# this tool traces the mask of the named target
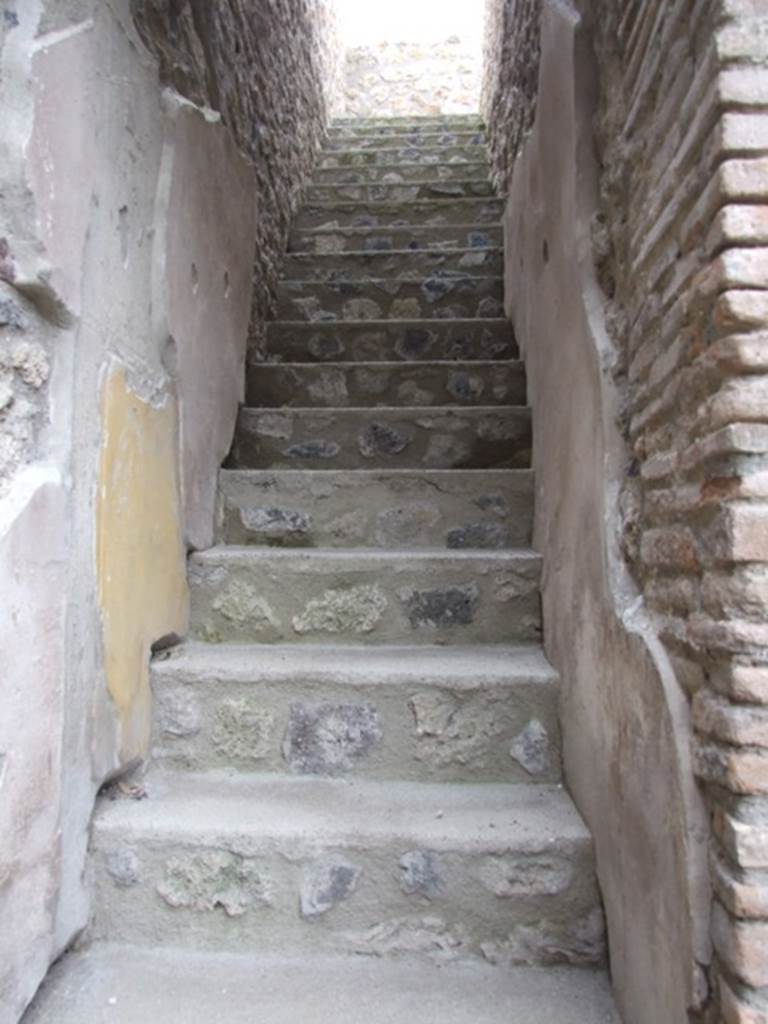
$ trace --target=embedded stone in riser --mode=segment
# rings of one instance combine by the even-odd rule
[[[517,357],[518,352],[510,322],[503,320],[471,320],[414,320],[367,322],[274,322],[267,324],[267,360],[277,362],[349,362],[451,360],[499,360]]]
[[[189,567],[192,608],[192,636],[209,642],[402,644],[453,644],[531,642],[540,639],[539,558],[532,553],[510,552],[478,553],[465,551],[425,552],[294,550],[223,547],[192,555]]]
[[[387,151],[392,149],[403,150],[434,149],[452,147],[478,147],[478,152],[485,155],[487,139],[483,131],[458,131],[447,129],[434,131],[405,131],[391,135],[369,134],[356,135],[352,138],[334,137],[328,139],[323,148],[323,155],[352,150],[366,150]]]
[[[357,252],[289,254],[284,264],[282,276],[291,281],[358,281],[364,277],[383,278],[392,276],[416,280],[427,278],[435,272],[448,272],[459,274],[502,276],[504,271],[503,251],[498,248],[464,248],[427,251],[399,251],[373,250]]]
[[[291,231],[289,246],[290,252],[326,254],[349,252],[383,252],[395,250],[405,250],[476,249],[499,248],[504,244],[501,228],[488,224],[475,225],[427,226],[423,225],[382,227],[336,228]]]
[[[425,180],[425,171],[422,164],[403,164],[387,167],[370,166],[361,168],[320,168],[316,170],[313,179],[313,184],[339,184],[394,183],[414,181],[419,182]],[[454,164],[436,165],[429,170],[429,180],[434,181],[462,181],[487,180],[489,175],[489,161],[482,160],[472,164]]]
[[[390,148],[349,148],[345,147],[335,151],[321,153],[317,166],[322,169],[337,167],[362,167],[371,165],[388,166],[404,164],[418,164],[429,166],[464,163],[473,164],[487,160],[487,148],[483,145],[417,146],[409,144]]]
[[[503,201],[499,199],[463,198],[436,200],[417,200],[409,203],[363,202],[318,204],[306,204],[299,212],[294,222],[294,230],[319,228],[368,227],[396,227],[401,230],[403,225],[451,226],[456,225],[499,225],[503,212]]]
[[[533,474],[527,470],[300,471],[244,471],[222,471],[220,478],[220,516],[219,539],[229,544],[293,547],[492,549],[527,546],[531,539],[533,508]]]
[[[466,177],[459,181],[422,180],[428,176],[424,172],[421,180],[410,183],[326,184],[311,185],[307,190],[307,199],[309,203],[360,202],[385,201],[409,202],[420,199],[445,199],[465,197],[483,197],[495,195],[493,187],[487,179],[473,181]]]
[[[413,648],[384,649],[378,657],[372,648],[282,647],[191,645],[181,648],[174,657],[154,662],[155,727],[152,757],[155,764],[188,771],[291,772],[296,775],[339,776],[442,782],[556,783],[561,779],[556,680],[539,653],[519,648],[457,648],[426,658]]]
[[[503,318],[504,283],[501,277],[438,270],[419,280],[400,278],[365,278],[344,282],[282,281],[278,287],[277,318],[290,321],[367,320],[440,317],[449,319],[488,318]]]
[[[251,364],[247,370],[246,403],[255,407],[327,407],[331,408],[376,406],[427,405],[443,406],[454,403],[459,406],[524,405],[526,400],[526,380],[523,364],[519,362],[465,363],[379,363],[365,364]]]
[[[435,469],[460,468],[529,468],[531,444],[530,409],[523,407],[467,407],[462,409],[443,407],[393,408],[324,410],[315,408],[267,410],[244,408],[240,410],[229,468],[342,469],[416,468]]]
[[[431,795],[425,806],[408,807],[409,788],[435,790],[441,787],[301,780],[288,783],[303,795],[296,799],[322,805],[296,810],[296,800],[281,783],[242,784],[242,795],[230,796],[241,784],[231,779],[228,786],[182,774],[173,786],[191,788],[188,797],[176,791],[175,805],[153,793],[149,779],[149,800],[103,804],[94,823],[92,851],[96,908],[90,937],[99,940],[237,952],[367,954],[385,956],[483,958],[498,963],[601,963],[604,955],[603,929],[589,836],[560,789],[552,787],[481,787],[459,787],[464,805],[474,798],[479,805],[473,812],[454,812],[455,794]],[[360,813],[388,816],[374,833],[342,811],[340,825],[329,821],[341,785]],[[403,798],[399,808],[370,798],[371,785]],[[537,796],[523,800],[513,795],[515,789],[532,790]],[[414,817],[421,811],[426,819],[422,828]],[[467,816],[479,824],[463,828]],[[285,828],[271,819],[282,814]]]

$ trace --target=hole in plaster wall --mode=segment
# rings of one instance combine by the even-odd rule
[[[548,265],[549,259],[549,249],[548,242],[545,238],[542,245],[542,258],[544,263]]]
[[[229,298],[230,292],[231,291],[230,276],[228,270],[225,270],[223,275],[224,291],[224,297],[225,299]]]
[[[192,288],[192,293],[195,294],[197,293],[199,286],[199,276],[197,267],[194,262],[191,264],[190,277]]]
[[[174,337],[169,335],[164,344],[161,359],[162,364],[166,372],[173,378],[177,376],[178,368],[178,348],[176,343]]]
[[[121,258],[123,266],[127,267],[129,256],[129,232],[128,205],[122,205],[118,211],[118,231],[120,243]]]

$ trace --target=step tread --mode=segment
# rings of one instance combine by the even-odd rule
[[[24,1019],[24,1024],[147,1024],[252,1024],[256,1019],[273,1024],[329,1024],[356,1024],[363,1019],[370,1024],[521,1024],[619,1024],[605,973],[576,968],[498,968],[478,963],[444,964],[384,962],[377,958],[313,956],[309,958],[183,952],[162,947],[149,949],[103,944],[81,953],[68,954],[55,966],[38,997]]]
[[[532,549],[522,548],[491,550],[450,550],[442,548],[394,549],[360,548],[356,549],[262,548],[244,545],[220,544],[206,550],[192,553],[189,560],[192,565],[280,560],[291,560],[321,567],[328,562],[341,565],[363,561],[391,562],[403,559],[412,566],[414,562],[431,562],[442,561],[447,563],[489,561],[509,566],[522,565],[539,565],[542,557]]]
[[[303,776],[153,771],[145,779],[146,800],[104,798],[97,808],[93,825],[96,844],[112,835],[159,842],[172,836],[203,844],[244,835],[266,848],[275,842],[339,845],[365,849],[391,842],[414,843],[423,850],[542,850],[552,845],[591,845],[591,835],[563,786],[538,784],[416,782],[411,781]]]
[[[229,682],[248,682],[255,679],[275,681],[294,679],[299,673],[306,682],[375,687],[384,683],[412,685],[415,678],[424,686],[436,682],[457,689],[484,686],[512,686],[524,683],[551,687],[557,685],[558,675],[538,645],[482,645],[456,646],[450,650],[410,645],[375,648],[320,644],[301,647],[296,645],[233,644],[225,646],[188,642],[173,650],[171,656],[155,659],[152,664],[153,675],[159,678],[178,676],[216,686]]]

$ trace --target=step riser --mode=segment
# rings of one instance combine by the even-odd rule
[[[393,227],[421,225],[442,227],[456,225],[498,225],[503,214],[503,202],[499,199],[446,199],[432,201],[422,200],[411,203],[354,203],[348,204],[306,205],[300,211],[295,221],[295,229],[359,227]]]
[[[429,319],[440,317],[455,319],[503,317],[504,312],[503,299],[504,287],[503,278],[462,275],[458,274],[443,276],[441,271],[419,281],[370,279],[336,283],[305,281],[282,281],[278,287],[277,319],[311,321],[335,319],[345,320],[422,318]]]
[[[396,361],[455,360],[465,361],[515,359],[518,353],[510,324],[506,321],[445,320],[441,321],[381,321],[377,323],[328,322],[324,323],[273,322],[267,325],[267,350],[269,361],[292,362],[392,362]]]
[[[423,181],[403,184],[393,183],[357,185],[353,184],[311,185],[307,191],[307,201],[318,203],[387,201],[392,202],[410,202],[418,200],[467,198],[478,197],[492,197],[495,193],[491,183],[483,180],[477,181],[463,180],[450,182]]]
[[[341,185],[375,183],[394,183],[421,182],[426,179],[435,182],[487,180],[489,176],[489,165],[487,161],[479,161],[473,164],[435,165],[427,172],[421,164],[384,167],[371,166],[357,169],[320,168],[313,174],[313,184],[337,184]]]
[[[442,130],[435,132],[403,132],[388,136],[374,135],[355,135],[352,140],[332,138],[327,141],[323,149],[323,155],[351,149],[385,151],[392,149],[444,149],[450,147],[460,147],[464,148],[481,147],[484,151],[487,141],[484,132]]]
[[[560,779],[559,736],[555,688],[532,684],[471,686],[471,678],[459,688],[418,683],[413,679],[389,684],[378,680],[375,686],[346,684],[305,673],[292,678],[260,678],[256,670],[251,680],[201,679],[162,672],[162,662],[153,675],[156,722],[152,760],[174,770],[266,772],[439,782],[557,783]],[[510,748],[526,729],[540,732],[543,725],[548,745],[529,771],[510,755]]]
[[[372,130],[381,130],[399,132],[406,130],[441,130],[446,127],[458,130],[482,130],[486,127],[479,113],[452,113],[431,115],[402,115],[394,117],[368,117],[364,118],[352,117],[342,117],[334,118],[329,131],[350,131],[366,133]]]
[[[279,558],[253,548],[249,559],[193,556],[190,562],[193,637],[210,642],[456,644],[534,642],[540,639],[539,560],[508,558],[499,553],[468,558],[413,559],[402,556],[305,558],[299,550]]]
[[[363,167],[371,165],[388,166],[403,164],[441,165],[462,163],[471,165],[488,161],[488,151],[485,145],[472,145],[441,147],[420,147],[409,145],[383,149],[343,148],[333,152],[325,152],[319,156],[318,169],[324,169],[344,167]]]
[[[289,248],[292,253],[306,253],[329,254],[347,252],[379,252],[393,250],[399,250],[484,249],[502,246],[503,236],[500,228],[490,226],[468,227],[445,226],[423,227],[413,226],[409,227],[371,228],[355,228],[308,231],[293,231],[290,237]]]
[[[527,471],[485,471],[480,474],[459,472],[336,472],[310,473],[294,472],[222,471],[220,478],[220,540],[229,544],[327,548],[400,548],[498,549],[530,545],[533,508],[533,475]]]
[[[354,366],[347,364],[322,365],[272,364],[251,365],[247,370],[246,405],[257,407],[326,407],[330,408],[414,405],[460,406],[525,405],[526,385],[524,370],[521,363],[465,364],[378,364]]]
[[[131,835],[109,834],[95,828],[93,858],[97,909],[90,937],[101,940],[229,952],[385,954],[416,957],[437,951],[443,941],[453,957],[482,957],[482,946],[503,945],[518,927],[531,930],[516,959],[520,963],[602,962],[600,946],[584,949],[583,920],[599,912],[590,844],[573,841],[511,855],[489,846],[473,855],[448,849],[416,851],[406,837],[379,849],[356,848],[353,838],[341,848],[324,845],[321,837],[277,845],[243,837],[234,839],[207,834],[202,822],[199,842],[189,845],[174,841],[137,843]],[[414,879],[413,863],[425,865],[414,883],[426,891],[439,890],[431,898],[403,891]],[[330,877],[325,894],[321,883],[311,881],[324,866]],[[527,895],[500,897],[497,893],[525,885]],[[126,885],[126,864],[135,882]],[[400,940],[387,938],[391,931],[400,932]],[[218,899],[231,909],[212,905]]]
[[[377,409],[374,416],[369,410],[319,410],[314,409],[262,411],[245,407],[240,410],[229,469],[348,469],[415,468],[436,469],[529,468],[531,448],[530,412],[526,407],[464,408]]]
[[[450,272],[502,276],[504,272],[503,254],[500,249],[482,248],[465,248],[465,249],[425,252],[403,251],[379,251],[342,254],[289,254],[284,264],[282,276],[287,280],[342,281],[358,281],[367,275],[377,278],[392,276],[419,279],[427,277],[437,270]]]

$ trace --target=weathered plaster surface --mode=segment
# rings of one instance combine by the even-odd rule
[[[593,153],[594,61],[579,14],[566,2],[548,2],[543,9],[538,104],[535,125],[514,169],[505,223],[507,239],[507,302],[525,358],[534,417],[534,466],[537,480],[535,546],[546,554],[543,595],[546,651],[561,674],[566,779],[595,837],[600,878],[606,906],[614,983],[627,1024],[682,1024],[702,996],[700,964],[708,963],[709,887],[706,868],[706,819],[694,783],[689,751],[687,702],[619,558],[619,484],[628,457],[616,422],[617,396],[609,369],[615,356],[605,328],[602,299],[593,268],[590,226],[597,200],[597,169]]]
[[[133,26],[128,0],[6,1],[0,31],[0,280],[0,576],[4,611],[0,629],[8,682],[0,730],[0,779],[3,817],[0,832],[0,1023],[15,1024],[49,965],[88,920],[89,908],[83,868],[94,796],[100,784],[146,751],[149,645],[185,628],[184,543],[205,544],[212,528],[215,474],[230,437],[242,388],[255,226],[253,172],[213,115],[162,94],[158,68]]]
[[[155,224],[158,235],[155,249],[159,265],[154,285],[158,308],[167,307],[166,339],[164,353],[165,368],[177,379],[180,406],[182,462],[181,480],[186,544],[197,549],[212,544],[217,475],[232,441],[238,403],[243,400],[246,345],[250,315],[256,220],[254,174],[223,126],[168,91],[165,95],[165,133]]]
[[[0,1021],[14,1024],[55,952],[54,941],[56,894],[60,873],[62,726],[66,671],[65,627],[67,582],[67,560],[63,534],[66,530],[66,492],[57,470],[41,467],[22,471],[0,505],[0,565],[2,572],[2,613],[0,617],[0,649],[3,653],[2,712],[0,716],[0,968]]]
[[[151,729],[151,695],[149,683],[149,656],[152,643],[168,636],[183,636],[187,622],[187,589],[176,469],[177,413],[175,401],[167,395],[160,405],[142,400],[130,387],[122,368],[108,374],[103,391],[97,537],[97,575],[104,636],[104,660],[107,686],[120,719],[119,756],[126,763],[145,754]]]

